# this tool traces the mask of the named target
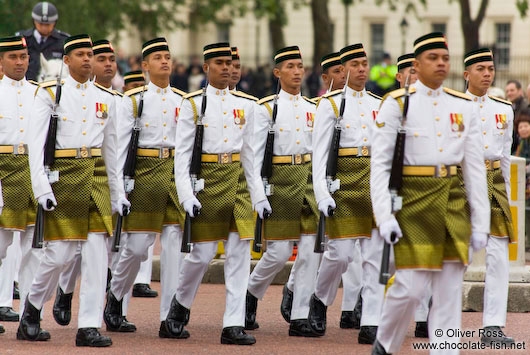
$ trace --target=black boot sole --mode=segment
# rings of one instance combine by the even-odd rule
[[[190,337],[190,333],[186,330],[182,330],[184,331],[178,336],[171,334],[169,334],[166,332],[159,331],[159,336],[160,338],[173,339],[186,339]]]
[[[108,347],[112,345],[112,341],[108,342],[100,343],[94,343],[88,342],[90,341],[76,339],[76,346],[81,347]]]
[[[340,324],[340,328],[343,329],[354,329],[354,325],[353,322],[345,322],[341,321]]]
[[[133,333],[136,332],[137,329],[124,329],[120,327],[116,328],[106,325],[106,330],[109,332],[129,333]]]
[[[306,333],[291,329],[290,328],[288,334],[289,336],[304,337],[320,337],[324,334],[321,335],[314,332],[308,333]]]
[[[250,341],[246,342],[237,342],[231,339],[223,337],[221,337],[221,344],[230,345],[251,345],[255,344],[255,340],[251,342]]]
[[[374,341],[375,343],[375,338],[373,339],[362,336],[359,336],[358,339],[358,343],[360,344],[364,344],[373,345]]]

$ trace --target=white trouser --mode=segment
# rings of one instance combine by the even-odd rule
[[[297,243],[298,247],[298,253],[292,269],[292,282],[290,290],[293,291],[293,300],[291,314],[291,320],[302,319],[307,319],[309,311],[309,300],[314,291],[320,258],[319,254],[313,252],[316,236],[315,234],[306,235],[304,234]],[[290,241],[272,241],[268,243],[267,250],[258,263],[250,276],[248,287],[250,293],[261,300],[277,273],[282,269],[289,258],[291,256],[294,242]]]
[[[459,336],[450,337],[446,334],[448,329],[461,329],[462,289],[463,275],[466,267],[459,262],[444,262],[442,271],[396,270],[394,283],[388,290],[386,296],[381,318],[383,322],[378,326],[377,339],[388,353],[397,353],[401,346],[416,308],[431,287],[432,295],[433,300],[428,321],[429,339],[431,343],[457,343],[461,340]],[[429,354],[458,354],[459,350],[449,350],[444,348],[444,350],[431,350]],[[438,334],[441,330],[443,335]],[[451,331],[449,335],[454,335]]]
[[[17,248],[20,249],[20,240],[18,232],[3,231],[3,233],[12,233],[15,235],[12,237],[13,241],[9,246],[6,251],[6,255],[2,262],[0,266],[0,307],[8,307],[12,308],[13,304],[13,286],[15,278],[16,266]]]
[[[81,248],[77,248],[75,256],[71,262],[63,268],[63,270],[60,275],[59,282],[59,286],[64,293],[68,294],[74,292],[77,278],[80,274],[81,270]]]
[[[377,230],[373,228],[371,238],[362,239],[360,241],[363,275],[363,287],[362,294],[363,302],[361,322],[361,326],[378,326],[384,297],[385,287],[379,283],[379,273],[383,247],[384,243]],[[347,270],[348,266],[353,260],[355,241],[354,239],[331,239],[328,243],[328,250],[324,252],[318,275],[315,293],[318,298],[327,306],[331,305],[334,301],[340,282],[343,273]]]
[[[20,232],[16,232],[0,230],[0,240],[4,240],[0,244],[5,246],[11,244],[8,254],[13,254],[12,251],[16,254],[16,249],[20,249],[21,254],[20,261],[20,268],[18,277],[19,281],[19,292],[20,296],[19,311],[22,315],[24,308],[24,301],[27,295],[40,261],[42,253],[42,249],[32,249],[32,242],[34,229],[33,226],[28,226],[26,231]],[[1,279],[5,276],[11,280],[3,281],[6,286],[1,286],[3,291],[0,291],[6,294],[1,298],[9,299],[11,303],[4,305],[12,307],[13,276],[9,277],[9,273],[4,274],[4,267],[2,264],[0,271]],[[16,266],[12,266],[13,272],[16,273]],[[17,234],[19,235],[20,241],[17,241]],[[6,262],[7,267],[10,261]],[[4,306],[3,301],[0,306]],[[15,243],[11,242],[15,239]],[[16,247],[15,250],[11,248]]]
[[[153,258],[154,244],[148,248],[148,255],[147,260],[146,260],[141,263],[140,268],[136,277],[134,284],[150,284],[151,282],[152,270],[152,262]]]
[[[429,304],[432,294],[432,293],[429,287],[426,291],[424,296],[420,301],[416,309],[414,314],[414,318],[415,322],[427,322],[429,313]]]
[[[508,299],[509,277],[509,255],[508,248],[509,238],[499,238],[490,236],[486,248],[486,271],[484,295],[483,327],[496,326],[504,327],[506,323],[506,316]]]
[[[29,300],[37,309],[41,309],[45,302],[49,300],[55,293],[59,280],[60,275],[65,266],[73,262],[79,251],[81,255],[81,282],[79,299],[78,328],[100,328],[102,323],[106,284],[107,266],[108,261],[105,234],[99,233],[88,233],[87,241],[55,241],[47,242],[44,248],[44,253],[29,292]]]
[[[26,232],[16,232],[13,237],[18,238],[15,240],[19,241],[16,246],[14,250],[15,254],[15,276],[14,280],[15,282],[19,282],[19,276],[21,264],[22,254],[22,248],[21,250],[22,240],[21,242],[22,235]],[[33,231],[33,225],[29,227],[26,228],[31,228],[32,233]]]
[[[245,317],[246,295],[250,271],[250,240],[241,240],[238,233],[232,231],[224,243],[225,257],[224,272],[225,280],[226,296],[225,311],[223,319],[223,328],[234,326],[244,327]],[[184,259],[181,266],[178,283],[178,287],[175,296],[178,302],[186,308],[190,309],[204,274],[207,271],[209,262],[213,259],[217,251],[218,242],[206,242],[194,243],[191,252]]]
[[[362,287],[362,259],[360,241],[355,242],[353,252],[353,260],[349,264],[346,271],[342,275],[343,291],[341,311],[353,311],[357,302],[359,293]]]

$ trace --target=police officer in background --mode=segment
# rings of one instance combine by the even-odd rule
[[[39,81],[38,75],[40,70],[40,54],[42,53],[47,60],[52,59],[62,59],[64,41],[69,35],[54,28],[58,19],[58,12],[56,7],[51,3],[44,1],[36,4],[32,10],[32,15],[34,26],[33,28],[15,33],[26,38],[27,46],[30,58],[28,71],[25,77],[29,80]]]

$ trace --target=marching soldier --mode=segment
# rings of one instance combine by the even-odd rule
[[[326,167],[331,138],[341,104],[342,91],[333,91],[323,96],[317,108],[313,145],[314,149],[313,174],[315,196],[318,203],[319,210],[327,216],[329,209],[337,208],[333,217],[327,219],[328,249],[323,255],[318,275],[316,289],[310,301],[309,323],[315,332],[324,335],[326,327],[326,309],[334,301],[341,277],[348,267],[353,258],[356,239],[360,239],[361,253],[363,269],[362,310],[361,327],[357,342],[370,345],[375,340],[384,294],[384,287],[378,283],[383,242],[374,226],[369,187],[370,169],[370,153],[372,126],[378,110],[380,98],[364,89],[369,72],[367,56],[361,43],[341,48],[340,58],[350,78],[345,89],[344,118],[339,122],[342,129],[336,179],[340,181],[340,188],[331,196],[326,179]]]
[[[0,38],[0,64],[3,70],[3,76],[0,82],[0,123],[2,127],[0,134],[0,176],[3,207],[0,217],[0,265],[5,257],[8,247],[13,243],[13,236],[16,231],[20,231],[20,244],[22,255],[19,284],[21,295],[21,305],[29,290],[33,276],[39,264],[40,251],[31,249],[34,227],[35,211],[36,207],[31,189],[31,182],[28,158],[28,130],[30,126],[30,117],[37,85],[26,80],[25,75],[28,69],[29,56],[25,39],[20,36]],[[6,294],[8,304],[2,304],[0,308],[0,319],[4,321],[19,321],[19,314],[12,310],[13,283],[16,271],[14,267],[9,270],[3,269],[2,277],[8,279],[4,281],[7,289],[1,291]],[[49,340],[49,332],[43,331],[38,334],[38,340]]]
[[[413,69],[414,53],[408,53],[398,57],[397,63],[398,71],[396,75],[396,80],[399,82],[400,88],[404,88],[408,79],[408,84],[415,84],[417,77],[414,67]],[[428,329],[427,322],[429,310],[429,305],[431,298],[431,292],[427,292],[416,309],[414,317],[416,322],[415,333],[415,337],[422,338],[428,338]]]
[[[148,85],[136,88],[126,92],[119,109],[118,126],[118,179],[125,182],[124,169],[129,145],[135,124],[141,128],[138,143],[134,188],[126,195],[122,187],[114,210],[121,212],[125,206],[131,206],[131,212],[124,220],[123,231],[127,233],[127,240],[122,244],[119,259],[114,269],[106,304],[104,318],[108,331],[131,331],[129,327],[123,328],[124,297],[132,288],[140,267],[141,262],[147,260],[149,247],[153,245],[157,233],[161,233],[161,277],[162,295],[160,311],[161,324],[159,336],[163,338],[172,338],[172,334],[166,331],[165,322],[173,294],[177,291],[177,280],[174,275],[180,268],[181,259],[180,248],[182,232],[179,224],[183,217],[180,209],[174,182],[174,158],[175,132],[180,106],[184,93],[169,86],[169,79],[171,72],[171,56],[166,38],[156,38],[144,43],[142,51],[142,69],[149,73],[150,81]]]
[[[63,54],[63,45],[65,40],[69,35],[55,28],[57,22],[59,17],[57,9],[51,2],[44,1],[36,4],[32,10],[33,28],[22,31],[16,33],[16,35],[25,37],[27,43],[30,60],[28,70],[26,76],[28,80],[32,80],[39,81],[38,75],[40,71],[40,53],[47,59],[61,59]]]
[[[311,169],[311,152],[312,134],[315,111],[315,103],[300,94],[304,71],[301,53],[296,45],[278,50],[274,58],[275,62],[274,74],[280,82],[281,89],[277,95],[269,96],[257,102],[259,106],[255,111],[254,127],[256,154],[254,158],[256,190],[251,191],[253,206],[262,219],[266,210],[272,215],[264,220],[264,238],[268,241],[267,249],[250,276],[247,294],[246,329],[258,329],[256,319],[257,300],[262,299],[268,287],[276,275],[283,267],[293,252],[294,240],[298,245],[298,252],[296,260],[296,271],[293,277],[293,300],[290,318],[289,336],[316,337],[308,323],[309,299],[314,290],[320,255],[313,252],[316,237],[317,221],[317,207],[312,188]],[[275,133],[272,162],[272,176],[268,182],[273,186],[273,193],[267,197],[266,188],[259,175],[264,161],[267,133],[272,123]],[[277,116],[273,117],[276,104]]]
[[[468,84],[467,94],[472,97],[473,105],[478,112],[479,123],[481,132],[481,139],[487,173],[488,191],[491,208],[491,228],[486,247],[486,275],[484,293],[483,328],[486,334],[480,339],[489,346],[491,342],[511,344],[515,341],[511,338],[505,336],[500,328],[505,327],[508,296],[509,276],[509,266],[508,243],[514,241],[513,226],[508,197],[510,193],[510,161],[513,126],[513,111],[510,102],[486,94],[495,77],[495,69],[492,51],[487,48],[482,48],[466,54],[464,61],[465,68],[464,77]]]
[[[142,262],[137,276],[134,282],[132,293],[133,297],[158,297],[158,292],[150,288],[152,269],[152,264],[154,245],[148,248],[148,259]],[[141,70],[126,72],[123,77],[124,81],[123,92],[145,85],[145,76]],[[126,234],[122,234],[122,238],[126,237]]]
[[[192,221],[191,232],[193,247],[190,254],[183,260],[178,278],[178,289],[173,299],[166,323],[167,331],[176,337],[187,338],[190,334],[183,328],[189,321],[190,309],[201,281],[210,261],[216,254],[218,241],[224,241],[226,259],[225,266],[226,306],[221,337],[221,344],[251,345],[255,343],[255,337],[244,333],[245,315],[245,299],[250,269],[250,240],[253,235],[254,220],[247,184],[253,184],[253,149],[251,145],[252,121],[255,102],[244,94],[230,91],[228,86],[232,61],[231,49],[228,43],[218,43],[205,46],[203,70],[207,73],[208,83],[206,89],[186,95],[181,108],[176,135],[175,160],[175,177],[179,200]],[[193,150],[200,153],[201,168],[200,175],[190,178],[190,167]],[[194,135],[199,127],[204,128],[203,145],[194,150]],[[204,178],[204,189],[200,191],[200,182]],[[199,208],[200,214],[195,214]]]
[[[142,71],[140,70],[135,70],[137,71],[132,71],[125,73],[123,77],[124,81],[123,91],[124,93],[130,90],[135,88],[144,86],[146,82],[145,77]]]
[[[460,337],[448,337],[447,329],[461,329],[461,308],[462,280],[469,253],[469,243],[475,251],[486,246],[490,223],[490,214],[485,170],[479,129],[469,96],[441,86],[449,72],[449,56],[446,40],[442,33],[430,33],[414,41],[414,67],[419,79],[411,86],[408,113],[402,111],[407,100],[405,88],[389,93],[382,105],[374,127],[372,158],[371,193],[375,216],[381,235],[387,243],[393,243],[396,271],[394,283],[388,290],[381,317],[384,321],[379,328],[371,354],[397,353],[407,331],[407,326],[418,304],[423,298],[428,289],[432,288],[432,305],[428,319],[429,339],[433,344],[449,343],[443,350],[431,350],[431,354],[457,354],[456,345]],[[402,209],[394,216],[397,199],[391,197],[388,187],[397,133],[402,118],[406,133],[402,172],[403,180],[399,193],[402,198]],[[461,165],[465,186],[464,192],[456,167]],[[466,194],[470,209],[465,208]]]
[[[237,47],[231,47],[232,63],[232,69],[230,73],[229,89],[232,91],[237,89],[237,85],[239,82],[241,78],[241,65],[239,53]]]
[[[22,339],[35,341],[40,331],[40,311],[45,303],[53,295],[63,267],[74,261],[78,248],[81,253],[81,287],[76,346],[108,347],[113,343],[109,337],[101,335],[98,330],[101,326],[107,269],[107,251],[105,239],[107,234],[112,235],[111,196],[117,196],[116,175],[116,154],[115,101],[113,92],[89,80],[93,64],[92,41],[88,35],[69,36],[64,45],[64,63],[68,66],[70,75],[63,81],[59,105],[55,108],[55,82],[42,84],[36,94],[29,135],[29,156],[34,197],[45,211],[44,230],[45,249],[39,268],[35,274],[18,330]],[[50,117],[55,109],[58,116],[55,149],[55,160],[50,171],[45,171],[43,164],[44,149]]]
[[[81,270],[81,254],[79,249],[74,261],[63,270],[59,279],[59,283],[52,313],[57,323],[64,326],[69,324],[71,319],[71,304],[76,283],[77,278]],[[113,92],[111,82],[117,71],[116,57],[111,43],[107,40],[99,40],[93,42],[93,46],[94,60],[92,74],[94,82]],[[109,269],[107,273],[110,276],[110,268],[112,264],[112,259],[113,253],[109,252],[112,244],[113,238],[107,238],[108,256],[109,254],[108,263]],[[114,91],[117,105],[121,100],[121,95]]]

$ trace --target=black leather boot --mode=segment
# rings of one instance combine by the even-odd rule
[[[107,347],[112,345],[112,341],[110,337],[101,335],[96,328],[79,328],[76,337],[76,346],[99,347]]]
[[[60,287],[58,286],[56,296],[53,307],[53,315],[56,322],[60,325],[65,326],[69,324],[71,320],[71,305],[72,301],[73,293],[64,293]]]
[[[354,312],[352,311],[342,311],[341,314],[340,324],[340,328],[345,329],[353,329],[354,327]]]
[[[377,328],[379,327],[375,326],[361,326],[360,331],[358,337],[358,343],[361,344],[373,344],[376,339]]]
[[[258,299],[248,291],[247,290],[246,299],[246,307],[245,326],[245,330],[254,330],[259,328],[259,325],[257,321],[256,323],[256,316],[258,301]]]
[[[41,331],[40,324],[40,310],[35,308],[29,301],[29,296],[26,299],[24,311],[23,315],[22,315],[18,330],[19,330],[21,337],[25,340],[36,341]]]
[[[358,299],[354,308],[353,313],[353,328],[356,329],[360,329],[360,326],[362,314],[362,287],[359,293]]]
[[[37,338],[36,341],[46,341],[52,338],[49,332],[43,329],[41,329]],[[19,327],[17,330],[17,332],[16,336],[17,340],[26,340],[23,335]]]
[[[111,331],[118,332],[123,321],[122,310],[122,300],[118,301],[114,295],[109,291],[107,295],[107,301],[104,312],[104,320],[107,327],[107,331]]]
[[[166,321],[162,321],[160,325],[159,333],[159,337],[162,338],[184,339],[191,337],[190,336],[190,334],[185,328],[178,336],[173,334],[168,331],[166,325]]]
[[[13,322],[17,322],[21,319],[19,319],[19,314],[12,309],[14,308],[8,307],[0,307],[0,321]]]
[[[320,336],[324,336],[326,329],[327,306],[325,306],[321,300],[313,293],[310,300],[309,309],[309,313],[308,318],[309,324],[313,331]]]
[[[165,322],[165,325],[167,333],[172,335],[172,337],[179,338],[183,338],[183,332],[187,332],[183,327],[188,323],[190,315],[190,310],[185,307],[178,302],[174,296],[172,300],[169,312]]]
[[[391,353],[387,353],[386,351],[380,343],[376,340],[375,341],[373,345],[371,355],[392,355]]]
[[[230,327],[223,328],[221,336],[221,344],[244,345],[253,345],[256,341],[252,335],[246,334],[243,327],[234,326]]]
[[[494,343],[500,343],[508,345],[514,343],[514,339],[505,335],[499,326],[489,326],[483,328],[479,333],[481,336],[481,342],[491,347]]]
[[[415,337],[420,338],[429,338],[428,331],[428,323],[426,322],[416,322],[415,333]]]
[[[291,320],[289,328],[289,336],[310,337],[318,337],[319,335],[312,330],[307,319],[297,319],[295,320]]]
[[[158,292],[154,290],[151,289],[149,284],[142,284],[138,283],[140,284],[134,284],[133,289],[132,296],[135,297],[150,298],[154,298],[158,296]]]
[[[280,309],[282,315],[285,321],[289,323],[290,321],[291,313],[293,298],[293,292],[287,288],[287,285],[284,285],[283,291],[283,295],[281,304]]]

